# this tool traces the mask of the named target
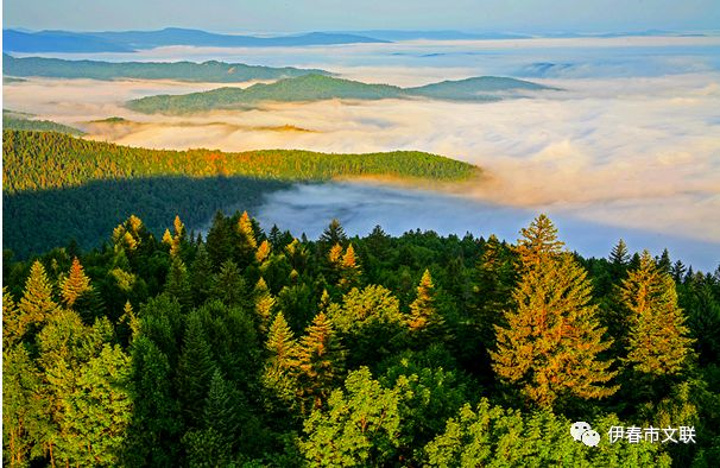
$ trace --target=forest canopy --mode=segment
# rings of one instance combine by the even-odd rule
[[[317,240],[298,239],[276,227],[266,233],[246,212],[228,216],[218,213],[205,237],[192,237],[179,216],[159,239],[134,215],[116,226],[109,240],[98,249],[57,248],[27,261],[5,261],[3,293],[3,454],[6,466],[278,466],[534,466],[713,467],[720,454],[720,341],[720,269],[704,275],[663,254],[630,253],[621,240],[607,258],[583,258],[567,251],[550,219],[541,214],[512,243],[468,234],[462,238],[417,231],[392,238],[378,226],[366,237],[349,237],[335,219]],[[612,444],[607,437],[613,427],[692,427],[692,441],[686,436],[669,443],[621,437]],[[595,449],[573,440],[569,428],[576,421],[586,421],[603,436]]]

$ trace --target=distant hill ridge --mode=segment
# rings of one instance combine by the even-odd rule
[[[389,41],[348,33],[329,33],[315,32],[303,34],[267,37],[210,33],[206,31],[171,27],[154,31],[132,31],[88,32],[51,31],[27,32],[11,29],[3,29],[3,52],[20,52],[27,53],[50,52],[83,53],[94,52],[128,52],[159,47],[180,45],[210,47],[283,47],[367,43],[383,43]]]
[[[366,100],[424,98],[459,101],[494,101],[509,97],[520,97],[524,91],[556,90],[540,84],[507,77],[477,77],[454,81],[445,81],[424,86],[407,88],[384,84],[371,84],[328,76],[312,74],[281,80],[271,84],[256,84],[245,89],[225,88],[181,95],[165,95],[151,96],[129,101],[126,105],[129,109],[145,113],[161,113],[176,114],[224,109],[251,108],[262,102],[299,102],[335,99]]]
[[[327,71],[316,69],[302,69],[291,67],[280,68],[213,61],[198,63],[186,61],[176,62],[111,62],[87,60],[70,60],[36,57],[17,58],[7,54],[3,54],[4,75],[18,77],[88,78],[101,80],[126,79],[170,79],[180,81],[203,82],[242,82],[252,80],[273,80],[310,74],[329,75]]]

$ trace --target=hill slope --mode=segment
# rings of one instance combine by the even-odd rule
[[[407,151],[361,154],[330,154],[293,150],[268,150],[228,153],[204,149],[181,151],[149,150],[75,138],[57,133],[8,131],[3,132],[3,191],[10,193],[23,191],[76,186],[95,180],[163,176],[183,176],[195,178],[222,176],[242,176],[293,181],[321,181],[339,177],[366,176],[385,176],[431,180],[456,180],[468,178],[479,170],[476,166],[429,153]]]
[[[323,181],[336,177],[375,176],[411,179],[448,181],[466,179],[480,171],[478,167],[439,156],[420,152],[401,152],[366,154],[324,154],[305,151],[271,150],[240,153],[225,153],[210,150],[164,151],[142,149],[86,140],[56,133],[5,131],[3,135],[3,202],[4,246],[22,257],[67,244],[73,238],[83,247],[97,246],[117,223],[117,219],[134,214],[141,216],[151,230],[160,235],[168,220],[168,213],[180,215],[190,229],[202,229],[217,210],[232,209],[253,210],[262,204],[266,195],[289,187],[292,181]]]
[[[16,58],[4,53],[3,58],[4,74],[17,77],[28,77],[32,76],[60,78],[86,78],[102,80],[109,80],[125,78],[136,79],[170,79],[179,81],[202,82],[240,82],[252,80],[273,80],[310,74],[329,75],[326,71],[314,69],[299,69],[291,67],[279,68],[213,61],[198,63],[185,61],[179,62],[109,62],[85,60],[76,61],[38,57]]]
[[[547,90],[554,89],[542,85],[512,78],[494,77],[480,77],[457,81],[446,81],[416,88],[404,88],[383,84],[370,84],[334,77],[314,75],[306,75],[300,77],[281,80],[271,84],[256,84],[245,89],[225,88],[183,95],[164,95],[152,96],[130,101],[125,105],[130,109],[145,113],[163,113],[172,114],[207,111],[211,110],[255,107],[259,103],[265,101],[290,102],[315,101],[333,99],[364,100],[423,98],[466,101],[495,100],[518,95],[524,91]]]

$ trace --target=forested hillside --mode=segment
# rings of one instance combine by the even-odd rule
[[[331,99],[364,100],[423,98],[457,101],[495,101],[506,98],[522,96],[524,91],[555,90],[543,85],[507,77],[478,77],[456,81],[445,81],[415,88],[405,88],[384,84],[371,84],[329,76],[315,75],[305,75],[300,77],[284,79],[270,84],[259,83],[244,89],[227,87],[208,91],[179,95],[166,95],[150,96],[129,101],[126,105],[129,109],[139,112],[152,113],[179,114],[224,109],[253,108],[264,102],[295,102],[327,100]]]
[[[241,82],[253,80],[273,80],[310,74],[329,74],[323,70],[286,67],[279,68],[213,61],[198,63],[186,61],[178,62],[108,62],[88,60],[69,60],[39,57],[29,57],[19,58],[3,53],[3,73],[10,76],[19,77],[84,78],[102,80],[133,79],[163,79],[194,82]]]
[[[375,176],[417,181],[437,182],[460,181],[479,175],[480,169],[475,166],[432,154],[406,151],[368,154],[328,154],[288,150],[271,150],[231,153],[203,149],[184,151],[162,151],[128,147],[76,138],[55,133],[5,131],[3,142],[3,199],[4,247],[13,250],[21,257],[45,251],[73,239],[86,248],[97,246],[117,221],[133,213],[142,216],[151,231],[159,235],[168,221],[167,213],[179,213],[193,229],[203,228],[217,210],[233,207],[253,210],[261,204],[264,196],[295,181],[316,182],[338,178]]]
[[[19,130],[32,131],[55,132],[78,136],[84,133],[82,130],[72,127],[47,120],[39,120],[33,119],[31,114],[16,112],[3,109],[3,130]]]
[[[161,238],[153,235],[140,218],[132,216],[117,226],[103,247],[85,252],[74,246],[55,249],[27,262],[3,262],[3,455],[6,466],[201,466],[290,467],[313,466],[458,467],[463,466],[714,467],[720,457],[720,269],[703,275],[664,255],[654,258],[648,252],[630,253],[621,240],[606,259],[585,259],[566,250],[549,218],[540,216],[512,243],[472,235],[441,237],[432,232],[410,232],[400,237],[387,236],[379,226],[369,236],[349,238],[334,220],[318,240],[297,239],[277,228],[264,233],[246,212],[229,217],[218,214],[205,238],[191,236],[179,216]],[[674,434],[674,442],[623,437],[611,444],[606,436],[611,427],[694,428],[693,436]],[[603,437],[598,447],[589,447],[572,439],[569,425],[578,420],[589,422]]]

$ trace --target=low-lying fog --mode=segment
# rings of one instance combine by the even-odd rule
[[[224,85],[141,81],[101,82],[86,80],[35,80],[4,85],[5,107],[81,127],[93,138],[155,148],[209,147],[222,149],[295,148],[341,152],[359,152],[404,149],[428,151],[479,164],[489,177],[458,197],[347,185],[304,186],[271,197],[261,212],[261,221],[314,235],[333,217],[340,217],[350,232],[366,233],[377,223],[393,234],[416,227],[444,232],[498,233],[514,241],[518,229],[541,210],[553,214],[569,247],[588,254],[604,256],[621,235],[636,249],[669,247],[673,256],[709,271],[720,263],[720,38],[637,38],[624,40],[606,39],[495,41],[436,43],[418,41],[405,44],[319,47],[292,50],[167,48],[143,52],[139,57],[115,54],[109,59],[216,59],[274,65],[289,65],[325,68],[351,78],[406,86],[478,75],[505,75],[525,78],[565,89],[540,93],[532,98],[489,103],[456,103],[433,101],[326,102],[299,104],[269,104],[260,109],[175,117],[136,114],[121,107],[125,100],[146,95],[211,89]],[[134,122],[117,125],[86,123],[118,115]],[[287,125],[312,131],[288,130]]]

